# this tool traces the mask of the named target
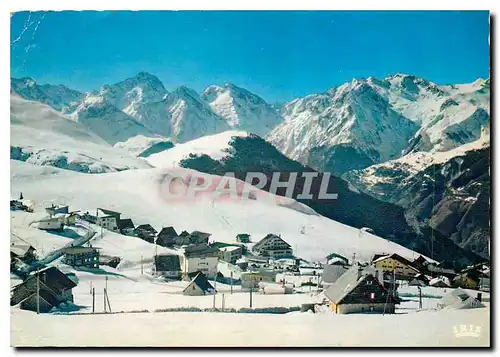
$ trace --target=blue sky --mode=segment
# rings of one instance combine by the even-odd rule
[[[489,31],[488,12],[359,12],[350,11],[328,12],[217,12],[213,11],[187,12],[88,12],[66,12],[33,13],[21,12],[11,16],[11,76],[16,77],[29,76],[41,83],[62,84],[83,91],[99,88],[103,84],[116,82],[142,71],[148,71],[158,76],[169,91],[182,84],[201,92],[207,85],[231,82],[257,93],[270,102],[290,100],[296,97],[321,92],[355,78],[374,76],[382,77],[399,72],[414,74],[441,84],[471,82],[479,77],[489,77]],[[30,24],[24,32],[25,24]]]

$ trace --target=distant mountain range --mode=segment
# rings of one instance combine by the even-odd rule
[[[90,154],[58,153],[55,144],[53,151],[28,145],[23,133],[29,128],[37,127],[36,121],[26,119],[36,108],[49,118],[65,118],[75,123],[79,132],[134,156],[147,157],[194,139],[232,130],[253,133],[266,140],[248,139],[236,143],[238,161],[223,162],[221,166],[203,157],[191,160],[188,166],[212,173],[231,169],[263,171],[288,169],[292,167],[336,174],[340,187],[346,184],[345,196],[353,200],[342,201],[348,207],[336,212],[311,202],[319,212],[349,225],[360,226],[368,223],[385,235],[390,235],[390,228],[401,233],[393,239],[410,244],[406,235],[420,232],[425,239],[415,242],[424,252],[430,233],[442,236],[463,249],[487,257],[489,252],[489,177],[490,79],[479,79],[470,84],[440,85],[412,75],[398,74],[382,78],[356,79],[320,94],[313,94],[277,105],[269,104],[259,96],[233,84],[211,85],[200,94],[184,86],[168,91],[156,76],[142,71],[135,76],[85,94],[61,85],[38,84],[31,78],[11,79],[11,97],[15,99],[11,121],[23,123],[15,130],[20,142],[10,147],[14,158],[86,172],[101,172],[141,167],[143,163],[117,156],[109,149],[89,150]],[[370,211],[383,220],[359,216],[363,212],[367,214],[370,204],[378,208]],[[384,216],[397,217],[384,229]],[[39,102],[51,107],[36,106],[27,101]],[[80,161],[76,166],[71,164],[72,156]],[[264,157],[268,153],[276,162]],[[209,166],[199,167],[201,161]]]

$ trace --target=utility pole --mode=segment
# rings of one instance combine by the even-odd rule
[[[41,270],[37,269],[37,314],[40,314],[40,271]]]
[[[96,312],[95,311],[95,288],[92,288],[92,313]]]
[[[250,288],[249,295],[250,298],[249,307],[252,308],[252,291],[253,287],[251,284]]]
[[[216,271],[214,283],[214,288],[215,292],[214,290],[213,301],[213,307],[215,310],[216,298],[216,292],[217,294],[216,290],[217,274],[217,268]]]
[[[233,294],[233,273],[232,271],[230,272],[231,286],[230,284],[231,288],[231,294]]]
[[[422,295],[421,288],[422,287],[418,286],[419,294],[419,309],[422,309]]]

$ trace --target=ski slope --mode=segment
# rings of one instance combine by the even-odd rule
[[[229,143],[232,139],[233,136],[247,137],[248,133],[243,131],[235,131],[231,130],[216,134],[206,136],[186,142],[181,144],[177,144],[175,147],[160,153],[154,154],[147,158],[148,162],[155,167],[166,168],[179,166],[179,162],[183,159],[187,158],[190,154],[199,155],[207,155],[216,160],[220,160],[228,154],[224,151],[229,148]]]
[[[48,165],[83,172],[96,173],[116,171],[132,168],[147,168],[151,167],[144,160],[133,157],[126,150],[112,147],[81,123],[74,121],[44,104],[25,100],[11,94],[11,158],[32,163],[38,165]]]

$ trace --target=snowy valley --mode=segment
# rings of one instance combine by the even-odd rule
[[[158,78],[145,72],[85,94],[59,85],[38,84],[31,78],[11,79],[11,303],[12,318],[11,343],[17,346],[49,345],[106,346],[330,346],[489,345],[489,223],[482,218],[489,195],[489,78],[467,85],[441,86],[414,76],[403,75],[355,80],[321,94],[298,98],[277,109],[256,94],[232,84],[210,85],[200,94],[186,86],[167,90]],[[269,179],[275,173],[316,173],[320,179],[332,173],[326,191],[338,193],[338,199],[326,201],[299,197],[307,181],[300,177],[289,197],[283,188],[273,193],[271,180],[261,187],[244,181],[247,172],[259,172]],[[354,314],[342,314],[338,308],[355,286],[365,290]],[[385,322],[397,335],[380,334],[359,336],[359,324],[373,329]],[[482,332],[457,338],[457,325],[482,326]],[[189,324],[201,338],[194,343],[178,332]],[[194,193],[193,182],[211,182],[208,193]],[[226,340],[210,329],[214,322],[228,327]],[[47,330],[65,337],[67,324],[72,324],[73,338],[54,339]],[[260,330],[259,339],[243,339],[247,329]],[[137,334],[126,328],[132,319],[144,333]],[[60,293],[50,287],[51,278],[64,285]],[[42,332],[33,327],[45,320],[51,328]],[[220,183],[232,172],[228,188]],[[323,188],[314,180],[311,193]],[[454,291],[467,297],[458,303]],[[168,337],[151,339],[158,331]],[[158,257],[167,257],[168,264],[162,265]],[[470,283],[469,271],[478,275]],[[88,332],[89,323],[100,327]],[[338,274],[332,282],[331,268]],[[394,264],[391,274],[385,264]],[[171,195],[173,187],[181,196]]]

